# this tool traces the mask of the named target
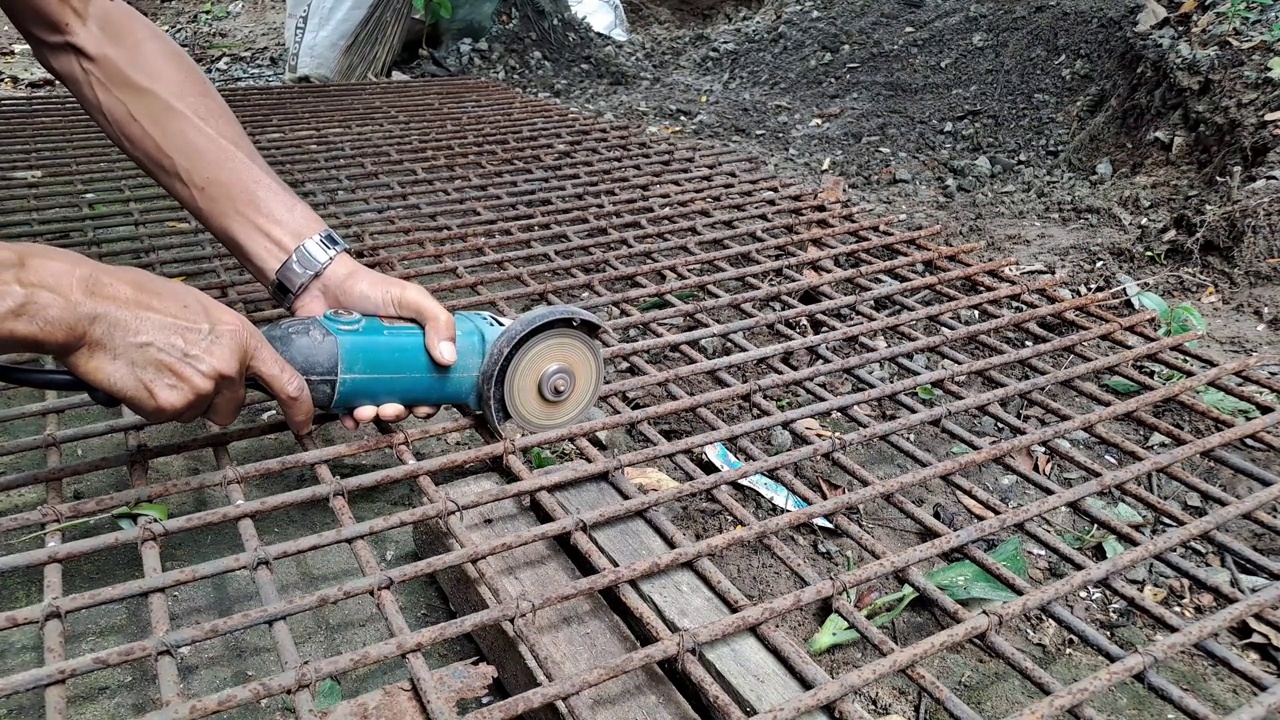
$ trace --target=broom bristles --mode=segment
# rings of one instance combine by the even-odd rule
[[[352,35],[339,52],[332,82],[351,82],[384,75],[399,52],[404,41],[412,9],[412,0],[372,0],[368,9]]]

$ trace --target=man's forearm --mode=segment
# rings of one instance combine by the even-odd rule
[[[79,340],[77,329],[85,313],[76,311],[82,283],[89,281],[92,274],[84,272],[93,262],[69,251],[31,244],[0,242],[0,353],[27,352],[58,355],[73,351]]]
[[[273,173],[261,158],[228,106],[191,58],[175,42],[123,0],[0,0],[0,7],[29,42],[38,60],[74,94],[81,104],[111,139],[234,253],[261,282],[268,283],[278,266],[303,238],[324,228],[325,222]]]

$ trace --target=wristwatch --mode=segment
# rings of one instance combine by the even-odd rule
[[[332,229],[326,229],[305,239],[281,265],[275,274],[274,280],[269,290],[273,298],[286,309],[290,309],[297,296],[303,292],[307,286],[329,266],[337,255],[350,248]]]

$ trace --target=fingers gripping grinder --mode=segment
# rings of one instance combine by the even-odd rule
[[[284,318],[261,329],[268,342],[304,377],[317,410],[347,411],[361,406],[397,403],[406,407],[454,405],[480,412],[496,434],[508,435],[512,423],[530,433],[563,428],[580,420],[597,401],[603,378],[602,354],[595,340],[603,325],[593,314],[572,306],[546,306],[509,320],[480,310],[454,313],[458,359],[451,367],[437,364],[426,351],[423,328],[416,323],[361,315],[348,310],[330,310],[320,316]],[[66,371],[0,365],[0,381],[39,389],[88,392],[95,402],[112,408],[120,403]],[[265,393],[263,385],[251,380],[247,386]]]
[[[465,311],[454,313],[458,359],[452,366],[439,365],[426,353],[423,328],[414,322],[366,316],[347,310],[330,310],[320,316],[290,318],[267,325],[263,330],[266,339],[306,380],[317,408],[344,409],[395,402],[407,407],[453,405],[478,410],[497,433],[512,422],[530,433],[562,428],[580,420],[595,403],[603,381],[603,359],[595,338],[602,326],[593,314],[572,306],[549,306],[507,320],[484,311]]]

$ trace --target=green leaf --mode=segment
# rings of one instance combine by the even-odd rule
[[[128,530],[134,529],[136,525],[132,518],[123,516],[116,516],[115,520],[117,524],[121,529]]]
[[[957,562],[929,573],[926,578],[954,600],[982,599],[1006,601],[1019,597],[982,569],[967,560]],[[855,642],[862,637],[838,613],[832,613],[826,619],[821,629],[810,638],[806,644],[811,654],[818,655],[834,647]],[[896,619],[919,594],[908,585],[902,591],[879,599],[861,611],[876,628]],[[1006,541],[989,555],[1024,580],[1027,576],[1027,565],[1020,538],[1015,536]]]
[[[1122,502],[1118,502],[1108,513],[1118,521],[1130,525],[1141,525],[1146,524],[1146,520],[1143,516],[1130,506]]]
[[[316,699],[316,709],[321,710],[331,707],[339,703],[342,698],[342,693],[340,685],[333,678],[328,678],[319,683],[317,688]]]
[[[426,15],[425,0],[412,0],[412,4],[413,12],[417,14]]]
[[[977,599],[1006,601],[1016,599],[1017,595],[985,571],[970,561],[964,559],[928,574],[927,578],[952,599],[958,601]],[[1027,565],[1025,556],[1021,551],[1021,540],[1015,536],[1006,541],[990,554],[992,558],[1023,579],[1027,578]]]
[[[936,392],[931,385],[926,384],[917,388],[915,393],[922,399],[929,400],[936,397]]]
[[[554,465],[556,462],[554,455],[541,448],[534,448],[529,454],[531,462],[535,469],[540,469]]]
[[[1251,419],[1261,416],[1257,407],[1247,402],[1238,399],[1219,390],[1205,386],[1197,389],[1202,401],[1211,407],[1225,414],[1246,419]]]
[[[1107,559],[1110,559],[1124,552],[1124,548],[1121,542],[1113,536],[1104,540],[1102,544]]]
[[[1129,394],[1141,391],[1141,386],[1127,379],[1116,376],[1113,376],[1101,382],[1102,385],[1123,394]]]
[[[644,311],[664,307],[669,304],[665,299],[660,298],[652,298],[637,306],[637,310]],[[676,299],[684,301],[699,297],[697,291],[681,291],[672,294]]]
[[[435,0],[437,14],[442,18],[447,19],[452,16],[452,5],[450,0]]]
[[[167,506],[160,504],[143,502],[130,506],[122,507],[112,512],[112,516],[116,518],[124,518],[135,519],[141,517],[149,517],[157,521],[162,522],[170,518]]]
[[[1169,308],[1166,302],[1157,295],[1148,291],[1142,291],[1133,296],[1133,300],[1139,304],[1157,312],[1163,318],[1167,318],[1169,314]]]
[[[972,451],[971,449],[962,445],[957,445],[950,448],[950,453],[956,455],[961,455],[971,453]]]

